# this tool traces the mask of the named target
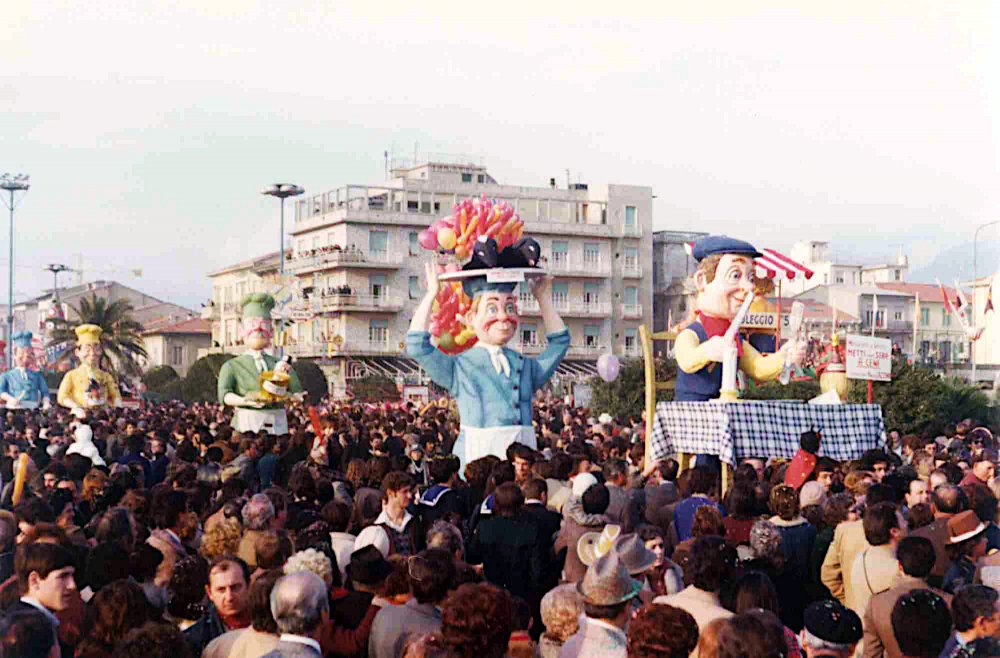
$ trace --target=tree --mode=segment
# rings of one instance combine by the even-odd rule
[[[645,378],[644,361],[640,359],[630,359],[623,362],[618,376],[614,382],[606,382],[600,377],[592,377],[588,382],[591,387],[592,394],[590,407],[593,414],[608,413],[616,417],[640,416],[644,409],[645,399]],[[656,360],[656,382],[673,381],[676,377],[676,362],[669,360]],[[657,401],[673,400],[673,390],[659,390],[657,394]]]
[[[754,400],[800,400],[807,401],[817,396],[821,393],[818,381],[812,380],[808,381],[792,381],[787,386],[775,381],[755,385],[742,396],[743,399]]]
[[[182,388],[183,398],[186,402],[217,402],[218,377],[222,365],[236,355],[228,354],[209,354],[195,361],[189,369]]]
[[[180,380],[180,376],[172,366],[166,365],[161,366],[156,366],[146,371],[142,377],[142,381],[145,385],[148,391],[156,392],[160,391],[169,384]]]
[[[76,342],[75,327],[81,324],[93,324],[102,328],[101,343],[103,350],[102,367],[118,377],[139,375],[142,371],[141,364],[147,355],[141,334],[143,326],[133,318],[133,307],[126,298],[109,303],[108,298],[94,296],[80,298],[79,305],[71,307],[78,320],[56,319],[48,343],[48,347],[59,346],[63,348],[56,361],[64,361],[72,358]]]
[[[400,394],[396,383],[388,377],[380,374],[372,374],[353,381],[350,386],[350,391],[358,401],[394,402],[399,400]]]
[[[304,391],[308,392],[308,400],[310,404],[317,404],[328,393],[329,389],[326,377],[322,370],[315,362],[303,359],[299,359],[293,362],[293,368],[298,376]]]

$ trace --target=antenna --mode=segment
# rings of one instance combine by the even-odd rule
[[[386,181],[390,180],[389,179],[389,151],[384,149],[384,176]]]

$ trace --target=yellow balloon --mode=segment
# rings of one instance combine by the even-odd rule
[[[455,344],[455,340],[449,332],[442,332],[438,339],[438,344],[442,349],[449,350],[453,348]]]
[[[457,241],[457,238],[454,230],[448,227],[443,227],[438,230],[437,236],[439,245],[442,249],[449,250],[454,249]]]

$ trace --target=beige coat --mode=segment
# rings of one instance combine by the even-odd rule
[[[276,648],[279,641],[279,636],[254,630],[253,627],[227,632],[211,641],[203,651],[201,658],[259,658]]]
[[[853,587],[850,576],[850,571],[855,559],[868,546],[861,520],[840,523],[835,529],[834,536],[821,568],[821,581],[830,591],[832,595],[846,605],[852,592]]]
[[[886,591],[893,587],[899,574],[898,563],[895,554],[895,545],[891,544],[876,546],[870,546],[862,551],[854,560],[851,571],[851,586],[846,605],[856,612],[859,616],[863,616],[870,600],[873,595]]]
[[[864,633],[863,658],[903,658],[891,626],[891,612],[897,601],[912,590],[930,588],[926,581],[900,573],[895,585],[887,591],[876,594],[871,598],[863,618]],[[943,597],[950,606],[952,596],[934,588],[933,592]]]

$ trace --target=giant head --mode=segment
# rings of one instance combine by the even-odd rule
[[[730,319],[734,317],[747,296],[754,291],[754,258],[760,255],[754,247],[748,243],[725,236],[709,236],[702,239],[695,244],[692,255],[699,264],[693,278],[696,291],[696,309],[703,314],[714,317]]]
[[[78,359],[84,364],[94,369],[99,369],[103,353],[101,342],[101,337],[103,330],[100,326],[89,324],[83,324],[76,327],[75,331],[77,338],[77,346],[75,352]]]
[[[14,363],[17,367],[24,368],[28,368],[32,367],[34,359],[34,355],[31,342],[33,336],[31,332],[24,331],[13,334],[12,338]]]
[[[515,284],[505,283],[486,283],[485,276],[480,284],[479,279],[465,283],[465,290],[474,298],[470,310],[465,319],[467,324],[473,328],[478,339],[482,344],[501,346],[507,343],[515,334],[519,322],[518,299],[514,291]]]
[[[275,304],[274,298],[270,295],[263,293],[252,293],[244,296],[241,301],[242,311],[242,321],[240,334],[245,344],[249,349],[259,351],[271,345],[273,337],[273,327],[271,317],[271,312]]]

